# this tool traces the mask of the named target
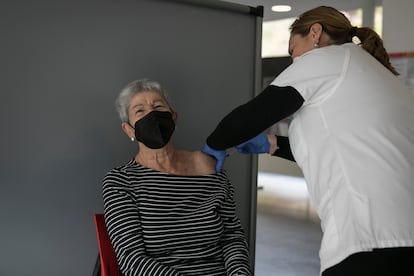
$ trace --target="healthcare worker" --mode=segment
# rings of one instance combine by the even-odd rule
[[[226,155],[226,149],[236,146],[240,153],[267,153],[296,161],[303,172],[313,204],[320,218],[323,237],[320,250],[321,272],[323,276],[414,275],[414,94],[396,77],[397,73],[390,63],[381,39],[371,28],[354,28],[342,13],[331,7],[321,6],[303,13],[291,26],[289,52],[294,62],[285,70],[261,93],[250,101],[236,108],[223,118],[208,138],[203,151],[213,156],[219,161],[216,170],[221,171]],[[261,134],[265,129],[291,115],[288,137]],[[357,38],[361,41],[357,45],[351,41]]]

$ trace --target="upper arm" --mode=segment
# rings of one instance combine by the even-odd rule
[[[103,184],[104,205],[105,220],[110,238],[116,254],[120,268],[124,274],[133,275],[149,275],[153,276],[164,275],[179,275],[172,267],[162,264],[153,258],[147,255],[144,243],[142,227],[137,204],[130,188],[130,180],[126,172],[119,170],[113,170],[105,178]]]
[[[296,90],[301,96],[306,104],[306,105],[310,105],[318,103],[326,99],[329,95],[342,80],[343,75],[347,68],[347,51],[340,46],[336,45],[315,49],[297,58],[295,58],[293,63],[289,66],[272,81],[271,85],[283,87],[286,86],[290,86]],[[322,61],[324,65],[320,65]]]
[[[194,160],[196,171],[194,172],[198,175],[212,174],[215,173],[215,168],[217,160],[211,156],[204,153],[205,152],[199,151],[195,151],[194,154]]]
[[[223,118],[214,131],[207,139],[207,144],[213,148],[219,150],[232,147],[246,141],[262,132],[277,122],[298,111],[304,102],[304,100],[297,90],[290,86],[282,87],[270,85],[265,90],[250,101],[238,107]]]

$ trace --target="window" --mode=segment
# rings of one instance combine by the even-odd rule
[[[288,18],[286,19],[263,22],[262,47],[262,58],[273,57],[288,56],[288,42],[290,33],[289,28],[295,19],[296,18]],[[350,11],[342,11],[348,17],[351,22],[353,26],[361,27],[362,25],[363,12],[362,9],[358,9]],[[382,6],[375,7],[374,18],[374,30],[382,37]]]

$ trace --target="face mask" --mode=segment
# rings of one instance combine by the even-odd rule
[[[175,128],[175,124],[171,112],[161,111],[152,111],[146,115],[135,123],[135,138],[149,148],[154,149],[158,149],[164,147],[169,141]]]

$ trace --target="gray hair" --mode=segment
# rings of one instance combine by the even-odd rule
[[[128,111],[131,99],[137,94],[141,92],[146,92],[150,91],[159,93],[167,102],[169,105],[166,92],[163,88],[160,83],[149,79],[140,79],[131,82],[124,87],[121,91],[116,100],[115,105],[120,117],[122,122],[128,122],[129,120]]]

